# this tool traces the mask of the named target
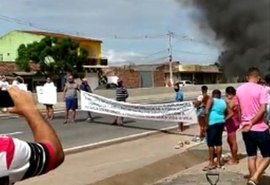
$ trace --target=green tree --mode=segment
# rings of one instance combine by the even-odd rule
[[[68,71],[74,73],[79,73],[83,71],[83,63],[87,60],[88,56],[88,52],[85,48],[80,48],[78,43],[75,42],[68,38],[62,39],[58,39],[50,37],[45,37],[39,42],[34,42],[30,44],[25,45],[25,44],[20,45],[18,49],[18,56],[16,60],[16,63],[21,70],[26,71],[30,71],[30,62],[34,63],[39,64],[40,68],[40,72],[43,74],[59,74]]]

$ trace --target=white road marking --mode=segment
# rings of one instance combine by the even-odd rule
[[[4,133],[0,133],[0,135],[4,135],[9,136],[22,134],[24,133],[19,131],[18,132]]]
[[[74,147],[64,149],[64,152],[72,152],[80,150],[95,148],[102,146],[105,146],[111,144],[118,143],[126,141],[130,141],[131,140],[136,139],[147,136],[164,131],[168,130],[175,129],[178,127],[176,126],[171,126],[173,127],[168,127],[153,131],[143,132],[144,133],[135,134],[127,136],[121,137],[116,138],[102,141],[94,143],[87,144],[85,145],[81,145]]]

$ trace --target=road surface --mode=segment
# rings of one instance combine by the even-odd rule
[[[169,127],[176,126],[176,123],[164,122],[148,121],[128,119],[125,119],[123,127],[110,125],[115,118],[111,116],[94,114],[95,119],[94,122],[89,122],[85,121],[86,116],[87,116],[86,112],[79,111],[77,115],[77,122],[74,124],[63,124],[64,118],[64,112],[60,112],[56,113],[56,118],[52,122],[52,124],[59,136],[62,142],[65,149],[98,142],[109,140],[117,138],[151,131]],[[32,134],[23,118],[17,118],[5,117],[0,119],[0,134],[9,135],[25,140],[32,141]]]

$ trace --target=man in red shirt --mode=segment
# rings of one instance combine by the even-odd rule
[[[31,93],[21,90],[16,87],[12,87],[7,89],[14,103],[14,107],[10,108],[7,108],[7,111],[21,116],[25,118],[28,125],[32,131],[35,142],[29,142],[10,137],[4,136],[0,136],[0,185],[10,185],[14,184],[19,181],[25,180],[25,179],[44,174],[51,170],[52,170],[59,166],[64,160],[64,154],[62,146],[55,132],[51,126],[43,117],[35,105],[35,103]]]

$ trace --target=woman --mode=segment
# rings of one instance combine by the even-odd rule
[[[181,92],[179,84],[175,84],[174,91],[175,89],[176,95],[175,100],[178,102],[182,102],[184,99],[184,95],[182,91]],[[178,128],[177,130],[178,132],[182,132],[184,131],[184,127],[183,122],[179,122],[178,124]]]
[[[53,105],[49,104],[45,104],[46,108],[46,116],[47,114],[46,118],[49,120],[53,120],[54,116],[54,110]],[[46,82],[44,85],[44,87],[50,87],[50,86],[54,87],[54,83],[52,81],[50,77],[47,77]]]
[[[233,165],[238,163],[238,158],[237,156],[238,148],[236,136],[236,132],[238,129],[240,125],[240,110],[236,96],[236,90],[234,87],[230,86],[231,87],[227,87],[225,91],[226,93],[226,100],[228,108],[228,114],[226,117],[226,124],[225,124],[227,132],[227,141],[229,145],[231,152],[231,158],[228,162],[228,164]]]
[[[208,99],[205,110],[206,120],[208,124],[207,133],[207,142],[209,153],[209,165],[202,170],[206,171],[215,169],[222,166],[221,162],[222,146],[222,134],[224,129],[225,123],[225,116],[227,108],[227,104],[226,104],[225,100],[221,99],[221,91],[219,90],[214,90],[212,93],[212,97]],[[215,153],[217,156],[217,163],[214,162]]]

